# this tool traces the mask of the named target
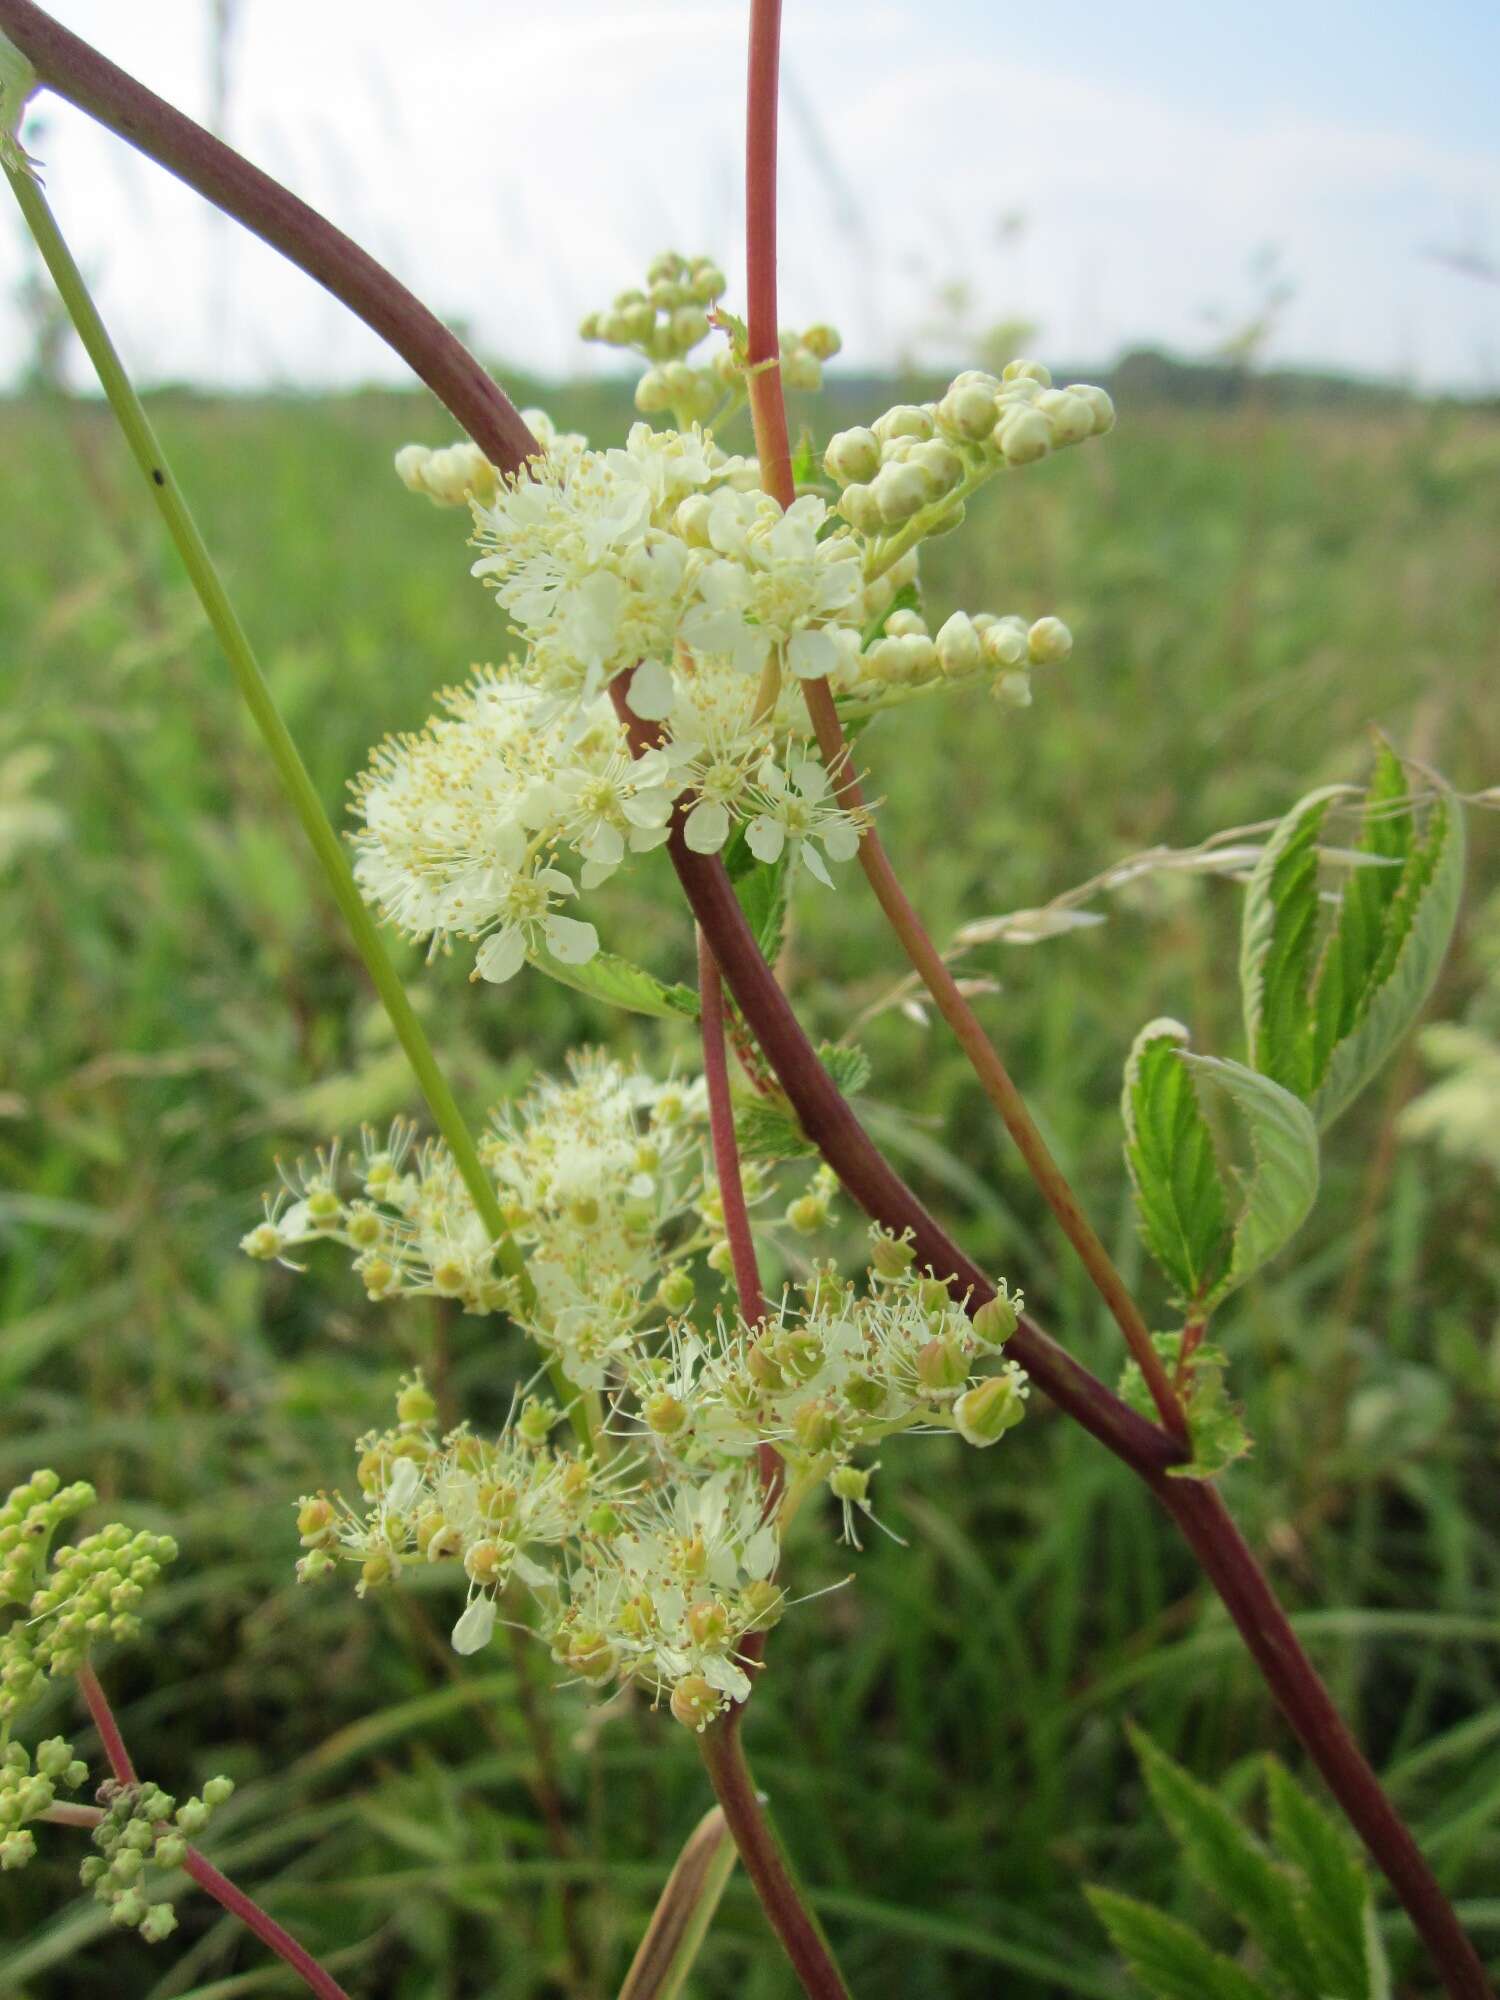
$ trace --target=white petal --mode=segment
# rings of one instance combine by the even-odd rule
[[[547,919],[544,927],[547,943],[554,956],[566,964],[581,964],[593,957],[598,949],[597,931],[591,923],[559,916],[552,916]]]
[[[618,828],[609,823],[599,823],[579,844],[579,850],[588,862],[606,866],[617,865],[623,857],[625,849],[623,836]]]
[[[482,1649],[490,1640],[496,1620],[496,1605],[490,1597],[478,1596],[470,1602],[453,1627],[451,1641],[454,1650],[462,1655],[470,1655]]]
[[[729,817],[724,805],[701,801],[689,814],[684,825],[684,839],[690,850],[704,854],[714,854],[722,848],[729,835]]]
[[[421,1484],[420,1470],[412,1459],[402,1457],[393,1466],[384,1497],[386,1507],[393,1512],[405,1512],[415,1498]]]
[[[785,829],[779,822],[762,814],[750,822],[746,830],[747,843],[756,858],[765,863],[774,863],[782,853],[785,843]]]
[[[856,826],[846,818],[830,822],[820,830],[820,838],[830,859],[840,863],[853,859],[858,851],[861,836]]]
[[[630,682],[627,699],[631,709],[638,717],[648,720],[662,720],[670,714],[675,703],[676,689],[670,669],[663,662],[647,660],[638,665]]]
[[[786,651],[787,664],[795,676],[806,679],[824,678],[833,671],[838,662],[838,647],[828,632],[820,630],[800,630],[792,635]]]
[[[812,840],[803,840],[799,845],[800,856],[813,876],[824,885],[832,889],[834,885],[822,855]]]
[[[480,947],[476,957],[476,969],[481,977],[493,983],[503,983],[514,976],[525,960],[526,944],[524,933],[518,925],[507,925],[489,936]]]

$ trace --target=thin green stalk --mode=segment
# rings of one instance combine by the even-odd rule
[[[496,1192],[480,1158],[477,1145],[355,880],[344,847],[324,808],[140,400],[37,181],[6,163],[4,171],[32,234],[223,651],[240,692],[268,750],[285,793],[322,868],[332,895],[393,1027],[437,1127],[447,1145],[494,1246],[499,1266],[530,1292],[522,1251],[506,1228]],[[548,1370],[582,1442],[593,1443],[587,1407],[559,1367]]]

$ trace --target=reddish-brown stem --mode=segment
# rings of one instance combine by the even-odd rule
[[[725,1035],[725,1014],[719,969],[704,932],[698,931],[698,959],[701,1037],[712,1152],[741,1315],[748,1326],[754,1327],[768,1317],[742,1178],[730,1088]]]
[[[718,967],[704,932],[698,931],[698,958],[701,1036],[712,1152],[740,1312],[748,1328],[757,1326],[768,1317],[743,1183],[729,1078],[722,985]],[[757,1447],[757,1462],[768,1514],[780,1495],[784,1462],[774,1446],[763,1440]]]
[[[312,1992],[327,2000],[350,2000],[346,1992],[291,1935],[194,1848],[189,1847],[182,1864],[184,1871],[301,1977]],[[116,1782],[123,1786],[136,1786],[139,1782],[112,1708],[90,1664],[86,1660],[78,1672],[78,1682]],[[62,1807],[52,1811],[59,1824],[96,1825],[98,1819],[62,1818],[85,1809]]]
[[[849,2000],[848,1990],[820,1928],[804,1901],[756,1787],[740,1742],[739,1711],[733,1710],[701,1732],[698,1740],[714,1791],[735,1842],[740,1859],[767,1916],[810,2000]]]
[[[131,1759],[112,1709],[91,1665],[86,1659],[77,1673],[78,1684],[101,1742],[101,1746],[116,1783],[133,1786],[139,1782]]]
[[[479,363],[424,305],[350,239],[309,206],[97,52],[28,0],[0,0],[0,28],[25,55],[42,83],[95,118],[236,219],[343,302],[410,364],[493,463],[512,471],[538,449],[519,414]]]
[[[748,395],[762,484],[785,508],[791,505],[794,493],[788,428],[780,373],[777,313],[777,131],[781,0],[751,0],[746,131],[746,202]]]
[[[507,400],[457,340],[383,272],[315,214],[204,133],[24,0],[0,0],[0,24],[50,86],[136,145],[274,245],[375,328],[425,381],[494,464],[513,472],[537,447]],[[1162,1476],[1183,1457],[1181,1443],[1135,1413],[1027,1318],[1009,1344],[1011,1351],[1050,1397],[1147,1481],[1174,1517],[1237,1621],[1270,1688],[1428,1943],[1450,1994],[1471,2000],[1490,1995],[1482,1967],[1435,1880],[1343,1729],[1327,1730],[1317,1720],[1327,1696],[1243,1543],[1212,1491]],[[687,850],[677,830],[671,857],[728,985],[807,1131],[854,1198],[889,1229],[911,1228],[919,1256],[975,1304],[992,1294],[985,1278],[951,1242],[869,1140],[808,1043],[756,946],[721,865]],[[266,187],[285,197],[269,226]],[[1257,1578],[1257,1590],[1243,1588],[1242,1562]]]
[[[1116,1322],[1169,1431],[1186,1442],[1186,1418],[1139,1307],[1078,1201],[1011,1077],[901,885],[869,815],[829,684],[819,679],[802,685],[823,757],[841,804],[866,822],[858,858],[893,932],[963,1050],[1043,1195]],[[750,402],[763,488],[787,508],[795,498],[783,388],[778,367],[754,365],[779,354],[776,247],[780,0],[752,0],[747,105],[747,314]]]

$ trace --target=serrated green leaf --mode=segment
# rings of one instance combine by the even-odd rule
[[[1312,1078],[1315,1084],[1323,1078],[1334,1047],[1350,1033],[1382,951],[1387,913],[1402,881],[1402,865],[1410,854],[1416,826],[1409,803],[1401,807],[1409,792],[1404,767],[1386,743],[1382,742],[1366,797],[1364,819],[1356,851],[1386,864],[1352,868],[1341,899],[1338,917],[1319,964],[1313,996]]]
[[[1247,1040],[1252,1067],[1298,1095],[1305,1096],[1312,1084],[1309,989],[1316,956],[1318,932],[1318,846],[1323,822],[1334,799],[1346,794],[1348,787],[1334,786],[1312,792],[1289,811],[1265,845],[1247,887],[1241,931],[1240,978]]]
[[[1377,1931],[1370,1920],[1374,1908],[1369,1883],[1334,1822],[1307,1796],[1276,1759],[1265,1760],[1273,1840],[1281,1855],[1301,1876],[1306,1887],[1298,1906],[1304,1936],[1326,1992],[1340,2000],[1382,2000],[1382,1988],[1388,1981]]]
[[[1131,1729],[1131,1739],[1154,1804],[1172,1834],[1189,1868],[1257,1943],[1269,1966],[1301,2000],[1322,2000],[1326,1990],[1303,1933],[1293,1882],[1240,1820],[1213,1792],[1198,1783],[1139,1729]]]
[[[857,1043],[836,1043],[820,1043],[817,1054],[843,1096],[852,1096],[862,1090],[869,1081],[871,1073],[870,1060],[864,1049]]]
[[[1317,1130],[1307,1105],[1269,1077],[1226,1059],[1183,1052],[1178,1059],[1225,1093],[1242,1116],[1250,1138],[1254,1166],[1245,1182],[1244,1204],[1234,1226],[1229,1266],[1213,1289],[1212,1302],[1217,1304],[1279,1251],[1304,1222],[1316,1196],[1319,1179],[1319,1150]]]
[[[737,1093],[735,1101],[735,1126],[740,1155],[747,1160],[787,1160],[814,1155],[818,1149],[803,1131],[790,1102],[777,1090],[771,1094]]]
[[[601,951],[582,964],[564,964],[541,947],[529,954],[531,964],[556,981],[595,999],[635,1013],[663,1019],[698,1018],[698,998],[690,988],[679,984],[667,985],[641,967],[621,957]]]
[[[1431,806],[1424,832],[1407,857],[1398,885],[1385,904],[1380,952],[1353,1013],[1353,1024],[1333,1048],[1311,1101],[1319,1128],[1326,1128],[1362,1089],[1409,1029],[1434,984],[1457,919],[1463,884],[1465,840],[1461,810],[1450,793],[1443,793]]]
[[[1157,2000],[1273,2000],[1267,1989],[1224,1956],[1213,1951],[1185,1925],[1132,1898],[1093,1886],[1086,1889],[1087,1898],[1136,1981]]]
[[[1180,1058],[1189,1034],[1180,1023],[1164,1018],[1149,1023],[1135,1038],[1126,1066],[1122,1103],[1127,1158],[1142,1236],[1185,1306],[1204,1298],[1223,1271],[1230,1248],[1229,1217],[1212,1141],[1190,1073]]]

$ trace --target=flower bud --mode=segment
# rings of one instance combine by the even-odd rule
[[[998,677],[991,690],[993,697],[1004,705],[1019,708],[1030,706],[1033,699],[1029,675],[1025,670],[1007,672]]]
[[[829,475],[842,486],[857,482],[869,482],[878,471],[881,463],[880,445],[873,432],[866,428],[856,427],[835,434],[830,440],[824,455],[824,466]]]
[[[899,526],[919,512],[929,499],[928,484],[919,468],[909,463],[895,462],[884,465],[870,488],[883,523],[887,526]]]
[[[491,1586],[502,1579],[508,1566],[510,1551],[500,1543],[487,1538],[471,1545],[464,1556],[464,1568],[470,1580],[483,1587]]]
[[[1021,1421],[1024,1414],[1024,1401],[1021,1378],[1015,1371],[985,1378],[960,1396],[954,1406],[955,1427],[967,1442],[981,1448],[992,1444]]]
[[[707,315],[698,304],[689,304],[678,307],[673,313],[671,322],[673,338],[680,351],[685,353],[706,337],[710,330],[710,325]]]
[[[691,288],[694,298],[703,305],[717,300],[727,289],[727,278],[713,263],[705,262],[695,266],[691,275]]]
[[[1088,402],[1066,390],[1047,390],[1038,398],[1035,407],[1046,416],[1052,429],[1054,445],[1063,447],[1080,443],[1094,434],[1094,411]]]
[[[1037,382],[1043,389],[1051,387],[1052,378],[1044,364],[1030,360],[1018,358],[1007,363],[1002,372],[1003,382],[1012,383],[1022,379]]]
[[[871,1268],[881,1277],[890,1280],[898,1279],[908,1270],[915,1259],[915,1249],[908,1233],[899,1237],[877,1226],[872,1232]]]
[[[917,1381],[929,1396],[949,1396],[969,1380],[969,1359],[960,1343],[950,1334],[941,1334],[917,1352]]]
[[[960,385],[956,382],[938,404],[936,412],[936,424],[945,435],[967,442],[980,442],[989,435],[996,421],[995,391],[974,383]]]
[[[892,637],[928,636],[928,629],[925,619],[914,609],[903,608],[892,612],[885,624],[884,635]]]
[[[529,1397],[524,1404],[516,1427],[523,1439],[529,1444],[538,1446],[544,1443],[558,1420],[558,1412],[554,1406],[537,1398]]]
[[[1020,1297],[1012,1298],[1003,1287],[996,1295],[976,1308],[971,1317],[971,1324],[975,1337],[987,1347],[998,1348],[1016,1332],[1019,1321]]]
[[[716,1599],[709,1598],[695,1603],[688,1611],[687,1617],[690,1633],[697,1644],[709,1648],[718,1648],[728,1640],[730,1625],[727,1609]]]
[[[769,1579],[764,1578],[751,1580],[741,1592],[739,1602],[746,1629],[753,1631],[768,1631],[779,1621],[784,1607],[785,1591]]]
[[[656,1297],[666,1312],[673,1314],[681,1314],[686,1312],[694,1302],[696,1290],[690,1270],[686,1266],[680,1265],[667,1271],[658,1285]]]
[[[309,1548],[328,1546],[334,1539],[335,1509],[325,1496],[303,1498],[299,1504],[297,1526],[302,1545]]]
[[[1078,384],[1070,385],[1067,394],[1087,402],[1093,415],[1093,435],[1100,436],[1107,434],[1116,424],[1116,412],[1112,400],[1106,391],[1094,385]]]
[[[815,392],[822,387],[822,369],[817,357],[804,347],[798,347],[782,356],[781,372],[784,386],[792,391]]]
[[[648,369],[637,384],[634,396],[635,408],[644,415],[662,414],[671,407],[672,393],[664,370],[658,366]]]
[[[951,678],[962,676],[978,669],[983,659],[980,636],[967,614],[956,610],[938,631],[935,642],[938,659],[944,674]]]
[[[986,660],[994,666],[1009,667],[1020,664],[1027,657],[1028,643],[1027,627],[1017,618],[1002,618],[985,628],[982,637],[982,647]]]
[[[1022,465],[1038,461],[1048,455],[1052,447],[1052,429],[1045,415],[1033,408],[1025,408],[1006,415],[996,426],[993,435],[995,443],[1010,466]]]
[[[916,405],[896,405],[874,421],[871,427],[875,436],[884,444],[901,437],[920,439],[932,438],[935,428],[932,413],[926,409]]]
[[[618,1663],[618,1653],[601,1632],[590,1629],[576,1631],[570,1638],[566,1655],[567,1664],[585,1679],[596,1685],[612,1677]]]
[[[284,1238],[273,1222],[258,1222],[248,1235],[240,1237],[240,1247],[247,1257],[257,1257],[266,1262],[281,1255]]]
[[[640,300],[622,309],[619,316],[628,342],[639,345],[649,341],[655,330],[655,310],[649,302]]]
[[[775,1355],[786,1375],[796,1382],[810,1381],[823,1366],[826,1357],[823,1344],[816,1334],[808,1330],[788,1329],[775,1338]]]
[[[687,1675],[676,1684],[671,1695],[670,1706],[673,1717],[685,1727],[701,1733],[720,1711],[724,1698],[702,1675]]]
[[[888,1390],[885,1384],[869,1375],[855,1374],[847,1378],[842,1389],[844,1399],[854,1411],[863,1416],[878,1416],[885,1408],[888,1401]]]
[[[767,1339],[763,1336],[752,1344],[746,1356],[746,1371],[760,1389],[774,1392],[786,1387],[786,1379],[778,1360],[772,1351]]]
[[[1029,629],[1027,637],[1030,663],[1039,665],[1056,664],[1066,659],[1071,651],[1073,643],[1072,636],[1066,625],[1056,618],[1048,616],[1036,621]]]
[[[399,1424],[418,1426],[429,1424],[438,1416],[436,1402],[419,1377],[402,1386],[396,1401],[396,1412]]]
[[[838,511],[859,534],[872,537],[882,533],[887,523],[874,485],[855,483],[845,487],[838,503]]]
[[[791,1202],[786,1211],[786,1221],[793,1230],[802,1235],[812,1235],[825,1226],[828,1220],[827,1204],[816,1195],[805,1194]]]
[[[829,1404],[820,1401],[805,1404],[797,1412],[792,1425],[793,1433],[800,1448],[810,1456],[818,1456],[832,1448],[837,1438],[839,1428],[835,1411]]]
[[[820,362],[830,360],[842,349],[841,337],[835,328],[825,323],[817,323],[802,334],[802,345]]]
[[[954,490],[963,480],[965,469],[963,461],[951,445],[937,438],[914,445],[906,456],[906,462],[916,465],[928,483],[929,496],[934,499],[940,498]]]

